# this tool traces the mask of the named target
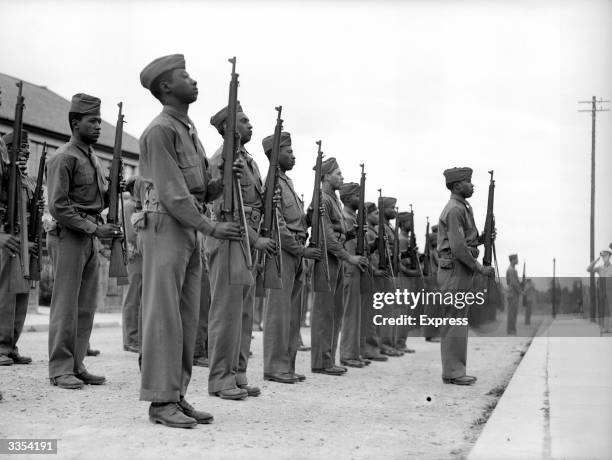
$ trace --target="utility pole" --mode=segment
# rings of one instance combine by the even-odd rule
[[[591,112],[592,118],[591,154],[591,183],[590,206],[590,261],[594,260],[595,250],[594,246],[595,220],[595,161],[596,117],[596,112],[611,111],[602,105],[611,101],[601,99],[597,100],[596,96],[593,96],[591,101],[579,101],[578,104],[591,104],[591,109],[577,110],[580,112]],[[595,274],[591,271],[589,280],[590,314],[591,321],[595,321],[596,313],[596,297]]]
[[[552,288],[552,312],[553,320],[556,316],[556,260],[557,259],[553,258],[553,267]]]

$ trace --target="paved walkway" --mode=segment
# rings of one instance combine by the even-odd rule
[[[469,456],[469,460],[492,459],[612,459],[612,437],[609,432],[612,426],[612,337],[600,337],[599,328],[594,324],[581,319],[560,317],[541,335],[535,338],[487,423]]]

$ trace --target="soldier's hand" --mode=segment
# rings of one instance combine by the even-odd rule
[[[30,256],[37,258],[38,256],[38,243],[34,242],[28,242],[28,245]]]
[[[23,175],[27,175],[27,158],[20,156],[17,161],[16,164],[18,168],[21,172]]]
[[[373,275],[376,276],[383,276],[387,273],[385,271],[378,268],[374,268],[373,271]]]
[[[38,201],[37,205],[39,210],[41,214],[44,213],[45,204],[45,200],[46,199],[42,198]]]
[[[5,233],[0,233],[0,248],[4,248],[8,249],[11,253],[18,253],[20,249],[20,241],[18,237]]]
[[[239,158],[235,160],[233,164],[232,169],[235,175],[238,179],[241,179],[243,175],[244,169],[244,164],[243,159]]]
[[[303,257],[306,259],[321,260],[322,258],[322,251],[318,248],[313,248],[305,248],[304,250]]]
[[[348,260],[349,264],[356,266],[362,271],[366,269],[369,264],[367,257],[355,255],[351,255]]]
[[[256,250],[265,251],[269,255],[274,255],[276,252],[276,242],[272,239],[263,237],[259,237],[254,245]]]
[[[484,276],[491,277],[492,279],[495,275],[495,270],[493,267],[489,266],[484,266],[481,272]]]
[[[98,225],[95,232],[95,236],[103,239],[120,237],[122,234],[121,228],[118,225],[106,223],[108,224]]]
[[[282,192],[280,186],[277,186],[274,193],[272,200],[275,207],[279,207],[280,208],[282,196]]]
[[[493,228],[492,233],[492,241],[495,241],[496,239],[497,233],[497,229],[495,228]]]
[[[210,235],[218,239],[235,240],[240,240],[243,235],[239,224],[231,222],[218,222]]]

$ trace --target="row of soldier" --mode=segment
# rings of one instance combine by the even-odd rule
[[[289,133],[283,131],[262,140],[268,158],[277,142],[279,175],[272,202],[278,211],[278,237],[262,236],[261,227],[265,192],[257,164],[245,148],[253,133],[252,124],[230,89],[230,103],[210,119],[225,142],[209,160],[187,111],[198,95],[197,84],[187,72],[182,54],[155,59],[141,73],[140,82],[164,107],[140,138],[140,177],[121,186],[131,191],[135,201],[127,207],[130,222],[127,237],[130,256],[128,300],[142,305],[136,333],[124,339],[126,350],[140,352],[141,400],[150,401],[149,419],[174,428],[212,422],[212,415],[195,409],[185,399],[197,346],[206,343],[209,369],[208,394],[232,401],[257,396],[262,392],[247,379],[258,268],[256,254],[264,254],[270,259],[280,256],[282,289],[267,289],[264,312],[264,380],[292,384],[307,379],[295,369],[299,344],[305,259],[316,265],[325,259],[328,289],[315,290],[311,318],[311,372],[340,377],[351,367],[359,368],[413,351],[406,347],[406,326],[373,326],[371,293],[394,290],[398,281],[413,289],[423,277],[423,267],[411,239],[412,213],[397,213],[394,198],[380,198],[379,205],[366,203],[368,257],[357,253],[356,217],[360,201],[360,185],[344,182],[340,165],[333,157],[320,162],[321,202],[307,214],[288,174],[296,163]],[[54,221],[48,236],[55,237],[52,259],[55,281],[50,308],[49,349],[49,377],[52,384],[69,390],[106,383],[105,377],[90,373],[84,365],[92,326],[98,289],[99,241],[124,236],[118,223],[104,223],[100,213],[109,205],[108,179],[92,148],[101,133],[100,99],[81,93],[73,96],[68,118],[73,136],[47,163],[48,207]],[[482,243],[466,200],[472,193],[470,168],[454,168],[444,172],[451,198],[441,217],[437,246],[442,262],[438,277],[443,289],[470,289],[457,279],[470,279],[475,271],[491,277],[494,269],[479,264],[474,247]],[[25,286],[21,290],[12,282],[19,279],[19,238],[2,233],[2,289],[12,295],[2,308],[18,312],[1,354],[18,363],[20,358],[16,344],[25,316],[22,296],[28,292]],[[442,335],[443,381],[461,385],[472,384],[476,379],[466,375],[467,327],[446,329]],[[417,257],[416,265],[404,260],[395,266],[397,273],[381,270],[378,241],[378,232],[386,232],[385,243],[405,254],[411,248]],[[307,244],[309,224],[318,213],[323,221],[325,249]],[[227,208],[227,166],[231,171],[233,196],[240,196],[238,212]],[[369,271],[371,278],[370,294],[362,292],[360,278]],[[234,156],[228,158],[224,144],[236,140]],[[397,243],[390,221],[395,219],[399,230]],[[247,270],[235,271],[244,255]],[[455,309],[452,315],[466,315],[466,310]],[[438,259],[434,253],[428,260],[434,265]],[[339,347],[340,365],[335,362]],[[436,333],[427,330],[429,340]],[[132,307],[132,318],[139,317]]]

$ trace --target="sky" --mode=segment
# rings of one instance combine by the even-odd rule
[[[162,107],[139,83],[139,72],[154,58],[171,53],[184,53],[188,72],[198,81],[199,98],[189,110],[209,156],[220,146],[221,138],[209,122],[210,116],[227,104],[231,65],[226,60],[236,55],[240,84],[238,96],[255,129],[248,147],[265,174],[268,164],[261,147],[261,139],[273,132],[277,105],[283,105],[284,129],[291,133],[298,164],[291,173],[297,192],[311,199],[317,140],[322,140],[325,156],[336,156],[346,181],[359,182],[360,163],[365,163],[367,199],[375,202],[380,187],[384,195],[397,197],[400,210],[414,209],[418,243],[422,246],[427,216],[434,225],[448,198],[442,171],[453,166],[472,166],[475,193],[471,200],[478,228],[484,228],[490,170],[494,170],[498,260],[503,274],[509,254],[517,252],[521,263],[526,260],[528,276],[551,276],[553,256],[557,261],[557,276],[584,276],[589,257],[591,115],[577,111],[591,106],[577,103],[595,96],[612,100],[612,1],[348,1],[307,2],[86,1],[5,1],[0,1],[4,21],[0,34],[0,72],[44,86],[67,98],[80,91],[101,97],[103,118],[112,123],[116,118],[116,103],[123,100],[128,132],[138,137]],[[612,112],[597,113],[595,253],[612,242]]]

